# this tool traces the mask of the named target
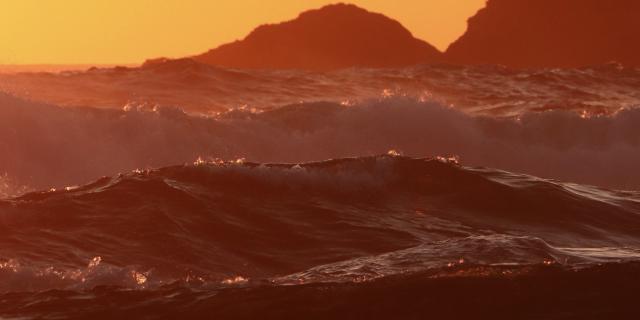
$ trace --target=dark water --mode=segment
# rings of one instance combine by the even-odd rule
[[[97,69],[83,72],[0,75],[0,86],[9,94],[0,94],[0,270],[0,319],[222,318],[253,319],[401,318],[576,319],[635,318],[638,314],[635,298],[640,288],[640,192],[640,179],[640,90],[640,71],[615,65],[565,70],[513,70],[497,67],[421,66],[407,69],[351,70],[329,73],[224,70],[183,61],[140,68]]]
[[[249,306],[267,317],[298,317],[306,307],[288,305],[307,303],[319,311],[313,317],[354,314],[352,307],[378,301],[381,312],[409,316],[434,305],[436,314],[445,314],[453,302],[437,303],[442,299],[482,292],[482,288],[497,295],[510,310],[528,317],[547,311],[533,305],[523,309],[515,307],[528,297],[576,315],[583,314],[563,299],[589,301],[594,297],[574,287],[587,285],[581,281],[596,281],[590,289],[603,296],[616,284],[623,283],[622,291],[638,287],[640,244],[640,193],[618,192],[550,181],[488,169],[463,167],[446,160],[413,159],[395,156],[380,156],[326,161],[301,165],[269,165],[234,163],[201,163],[122,175],[70,190],[30,194],[0,203],[0,241],[5,256],[0,269],[1,313],[10,316],[43,316],[52,311],[63,317],[106,316],[102,312],[145,315],[153,318],[186,312],[198,317],[213,314],[252,317]],[[611,315],[628,310],[611,308],[622,301],[600,301],[602,314]],[[545,297],[553,289],[572,293],[575,297]],[[475,305],[485,312],[496,312],[487,306],[471,299],[462,303]],[[515,297],[506,292],[515,290],[521,293]],[[64,306],[71,308],[69,313],[59,309]],[[354,299],[353,306],[344,299]]]

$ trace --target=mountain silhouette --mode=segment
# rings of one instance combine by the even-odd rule
[[[640,1],[636,0],[489,0],[485,8],[469,19],[467,32],[449,47],[446,53],[446,61],[457,64],[501,64],[513,67],[577,67],[600,64],[616,61],[629,66],[640,66]]]
[[[203,54],[193,57],[197,61],[213,65],[236,68],[329,70],[353,67],[397,67],[441,61],[442,53],[431,45],[416,38],[398,22],[380,14],[370,12],[351,4],[335,4],[304,12],[296,19],[278,24],[260,26],[242,40],[220,46]]]

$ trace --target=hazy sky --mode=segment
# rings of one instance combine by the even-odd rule
[[[179,57],[203,52],[220,44],[242,38],[259,24],[278,22],[295,18],[299,12],[335,2],[318,0],[85,0],[0,0],[0,64],[26,64],[49,63],[79,64],[88,63],[137,63],[153,57]],[[380,12],[400,21],[417,36],[443,49],[466,30],[466,19],[483,6],[486,0],[354,0],[350,2],[372,11]]]

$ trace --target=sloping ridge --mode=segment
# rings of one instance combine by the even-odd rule
[[[449,47],[445,55],[448,62],[459,64],[501,64],[513,67],[578,67],[602,64],[614,61],[630,66],[640,66],[640,1],[636,0],[489,0],[485,8],[469,19],[467,32]]]
[[[227,44],[194,57],[196,61],[214,65],[237,68],[283,69],[328,70],[355,67],[398,67],[440,61],[442,54],[430,44],[416,38],[398,22],[380,14],[370,12],[351,4],[334,4],[315,10],[304,12],[296,19],[278,24],[260,26],[242,40]]]

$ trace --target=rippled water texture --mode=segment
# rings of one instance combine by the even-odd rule
[[[0,319],[205,318],[269,319],[392,318],[583,319],[628,318],[637,313],[634,300],[640,287],[640,192],[640,134],[640,71],[615,65],[569,70],[512,70],[500,67],[419,66],[405,69],[355,70],[321,73],[224,70],[182,60],[136,68],[94,69],[82,72],[0,75],[0,195]]]

